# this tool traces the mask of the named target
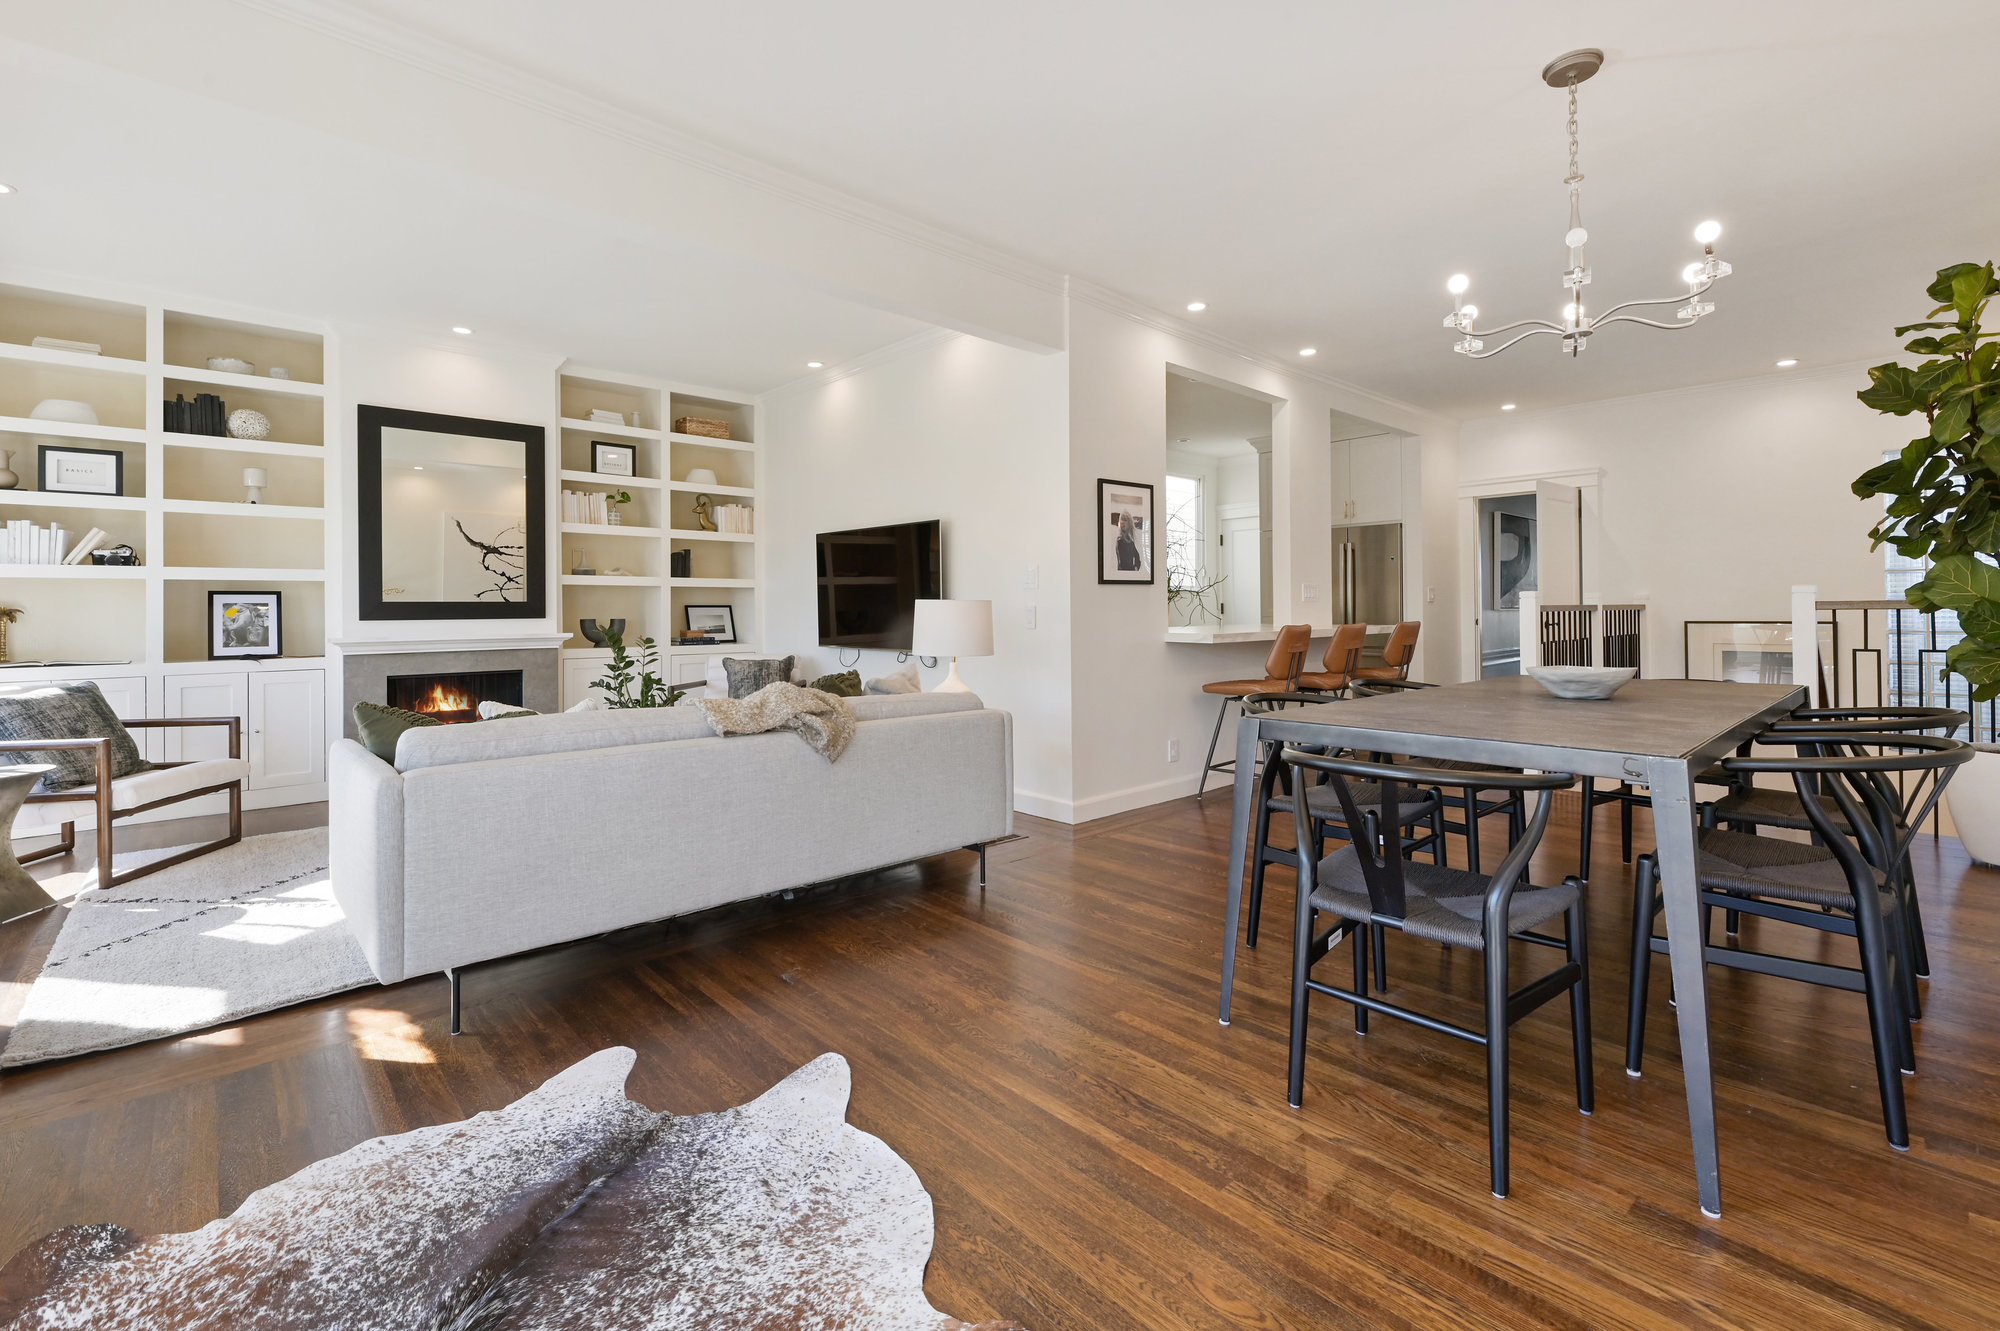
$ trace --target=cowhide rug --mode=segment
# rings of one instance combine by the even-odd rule
[[[141,1237],[114,1225],[75,1226],[53,1232],[0,1268],[0,1328],[170,1331],[182,1328],[339,1328],[343,1331],[622,1331],[626,1328],[787,1331],[1022,1331],[1014,1322],[963,1323],[930,1306],[921,1287],[932,1240],[932,1202],[912,1169],[881,1141],[845,1123],[851,1073],[841,1056],[826,1053],[745,1106],[688,1117],[652,1113],[622,1093],[635,1052],[613,1047],[583,1060],[510,1106],[456,1123],[370,1140],[254,1193],[231,1215],[189,1233]]]

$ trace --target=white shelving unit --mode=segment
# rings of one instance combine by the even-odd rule
[[[754,401],[749,397],[662,380],[566,365],[557,375],[560,489],[631,493],[621,526],[559,521],[562,625],[581,644],[580,619],[625,619],[628,646],[646,635],[657,641],[671,680],[679,684],[700,683],[710,656],[722,652],[755,653],[761,636],[759,593],[764,575],[764,552],[759,534],[700,530],[693,503],[697,494],[754,508],[759,484]],[[729,605],[736,625],[736,643],[675,646],[670,639],[683,634],[689,605]],[[563,651],[564,706],[582,698],[610,653],[602,649],[578,647]],[[591,471],[593,439],[633,446],[638,475],[624,478]],[[732,437],[726,440],[673,431],[672,422],[690,416],[728,421]],[[717,484],[691,484],[685,477],[697,467],[716,472]],[[689,577],[671,576],[675,551],[689,552]],[[594,423],[589,418],[594,408],[618,412],[624,424]],[[596,574],[572,574],[579,556]],[[610,567],[624,570],[622,577],[605,574]]]
[[[321,326],[94,294],[0,284],[0,450],[11,450],[19,488],[0,491],[0,518],[60,523],[80,537],[93,525],[140,555],[136,567],[0,565],[0,604],[25,611],[8,633],[14,660],[99,661],[111,664],[0,668],[0,684],[93,678],[124,716],[213,715],[223,705],[244,718],[244,753],[253,763],[245,801],[251,808],[324,799],[328,697],[325,682],[329,486],[325,444],[337,435],[330,340]],[[283,658],[210,661],[206,626],[209,590],[274,590],[283,592]],[[124,494],[115,496],[39,490],[37,452],[43,444],[114,450],[123,455]],[[273,438],[256,441],[166,432],[164,401],[213,391],[232,409],[252,407],[272,420]],[[100,419],[96,425],[33,420],[28,413],[47,397],[88,401]],[[245,504],[242,471],[254,465],[269,473],[264,505]],[[99,343],[101,355],[35,348],[30,341],[39,335]],[[226,354],[253,362],[259,375],[211,371],[205,360]],[[148,757],[167,759],[166,738],[154,733]],[[291,371],[289,380],[261,374],[274,363]]]

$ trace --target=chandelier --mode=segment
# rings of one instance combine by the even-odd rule
[[[1722,229],[1718,221],[1702,221],[1694,230],[1694,238],[1703,248],[1703,258],[1684,267],[1681,277],[1689,286],[1687,294],[1624,302],[1597,314],[1590,313],[1582,290],[1592,283],[1591,269],[1584,263],[1584,248],[1590,236],[1582,224],[1580,193],[1584,177],[1578,165],[1578,85],[1593,76],[1604,63],[1602,50],[1584,49],[1562,55],[1542,69],[1542,80],[1551,87],[1568,89],[1569,173],[1564,182],[1569,193],[1569,224],[1563,240],[1570,256],[1561,280],[1568,298],[1560,322],[1530,319],[1480,331],[1473,326],[1479,310],[1462,299],[1471,282],[1466,274],[1454,274],[1446,284],[1455,308],[1442,324],[1460,335],[1452,350],[1477,360],[1493,356],[1524,339],[1543,333],[1558,335],[1569,356],[1578,356],[1596,330],[1612,323],[1629,322],[1671,331],[1685,329],[1715,309],[1705,297],[1717,281],[1731,273],[1731,265],[1715,257],[1714,244]],[[1679,305],[1675,323],[1627,312],[1646,307]],[[1484,339],[1512,332],[1516,334],[1487,351]]]

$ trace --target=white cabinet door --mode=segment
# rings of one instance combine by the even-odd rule
[[[678,655],[671,658],[671,683],[678,687],[689,688],[702,686],[706,683],[708,663],[711,657],[707,654],[692,655]]]
[[[587,656],[565,657],[562,662],[561,703],[564,711],[589,697],[603,697],[601,691],[592,688],[592,682],[603,677],[608,667],[609,652]]]
[[[253,765],[247,784],[253,790],[320,784],[326,780],[324,670],[304,669],[251,672],[248,677],[247,733],[244,752]]]
[[[1347,441],[1350,452],[1349,496],[1352,502],[1348,520],[1356,522],[1396,521],[1402,519],[1402,450],[1400,437],[1389,435]]]
[[[247,676],[241,672],[205,673],[164,676],[164,715],[168,717],[245,717],[247,713]],[[227,731],[222,727],[167,728],[164,732],[164,761],[179,762],[228,757]]]

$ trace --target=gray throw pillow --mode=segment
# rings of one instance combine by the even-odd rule
[[[154,766],[140,756],[136,743],[94,682],[24,685],[0,692],[0,740],[111,739],[113,780],[141,772]],[[37,792],[51,793],[95,784],[97,778],[95,749],[77,749],[0,753],[0,762],[9,765],[48,765],[53,768],[36,785]]]
[[[733,699],[746,698],[772,683],[790,682],[795,660],[794,655],[777,659],[741,659],[725,657],[722,662],[728,685],[728,696]]]
[[[394,764],[397,744],[401,735],[408,729],[446,724],[435,717],[371,702],[362,701],[354,705],[353,714],[360,742],[373,754],[387,763]]]

